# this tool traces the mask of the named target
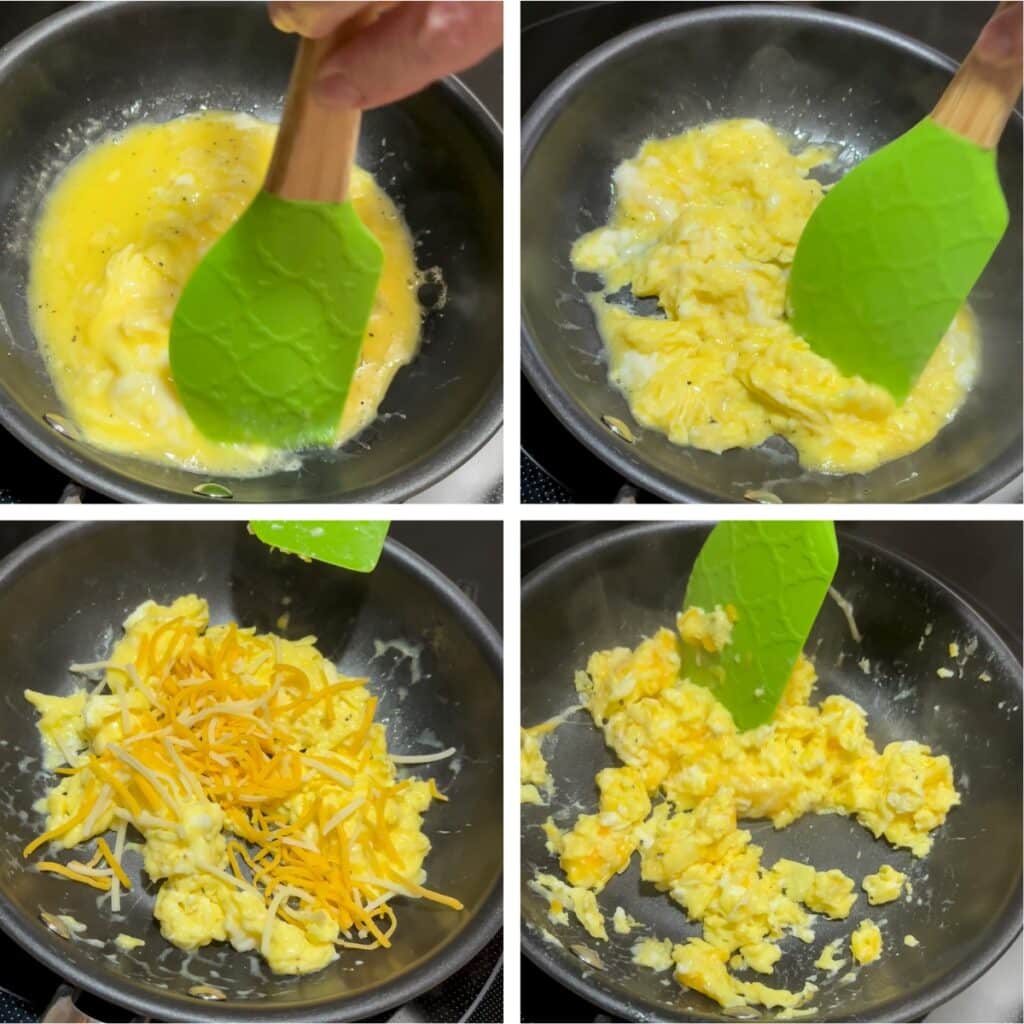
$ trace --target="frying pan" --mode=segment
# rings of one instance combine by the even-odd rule
[[[769,864],[783,856],[809,861],[821,870],[837,867],[858,880],[887,862],[910,875],[915,899],[869,908],[862,893],[848,922],[816,921],[813,947],[788,939],[769,985],[800,989],[823,943],[848,934],[863,915],[880,921],[886,948],[882,959],[859,970],[853,983],[838,984],[819,971],[814,1020],[914,1020],[971,983],[1007,948],[1021,927],[1021,667],[1018,659],[974,610],[943,583],[899,556],[840,533],[840,562],[835,585],[852,604],[863,641],[856,645],[839,606],[827,600],[807,644],[820,676],[815,697],[841,692],[867,709],[870,736],[880,748],[892,740],[915,738],[950,756],[963,802],[938,831],[932,852],[922,861],[873,838],[861,825],[840,816],[809,816],[776,833],[767,821],[744,822]],[[661,523],[631,526],[584,542],[542,565],[524,582],[522,604],[522,722],[533,725],[577,702],[572,677],[595,649],[634,644],[663,625],[672,626],[690,569],[709,528],[704,526]],[[539,827],[550,812],[562,829],[596,806],[595,772],[617,762],[586,713],[574,715],[543,746],[557,787],[551,807],[522,807],[522,939],[524,953],[562,984],[602,1007],[616,1020],[736,1020],[710,1000],[630,961],[630,947],[642,933],[679,940],[699,933],[676,904],[639,879],[637,859],[609,884],[599,903],[610,911],[619,904],[649,928],[628,937],[610,932],[609,943],[596,942],[575,922],[563,927],[548,920],[546,902],[526,886],[537,870],[559,872]],[[973,637],[978,642],[959,679],[939,679],[935,670],[950,664],[947,647],[954,640],[966,652]],[[902,937],[910,932],[920,940],[919,948],[904,947]],[[589,950],[597,953],[605,969],[588,965]],[[858,666],[862,658],[870,660],[870,673]]]
[[[373,424],[338,450],[305,455],[300,469],[252,479],[213,478],[104,452],[85,444],[65,418],[31,331],[25,294],[32,227],[50,184],[63,167],[99,136],[143,118],[165,120],[204,106],[237,110],[277,119],[296,42],[271,27],[262,3],[103,2],[76,5],[40,23],[0,50],[0,268],[0,423],[36,453],[74,479],[113,498],[129,501],[198,500],[209,495],[249,502],[347,501],[388,502],[407,498],[454,471],[494,434],[501,419],[501,244],[500,131],[476,98],[457,79],[448,79],[411,98],[366,114],[358,158],[403,210],[417,244],[416,261],[421,269],[440,267],[448,301],[426,314],[419,356],[398,373]],[[440,301],[439,289],[430,285],[420,296],[427,307]]]
[[[601,287],[597,276],[574,273],[569,256],[573,240],[608,220],[612,170],[648,137],[671,135],[716,118],[761,118],[786,134],[844,144],[838,161],[846,165],[897,136],[928,111],[957,67],[949,58],[907,36],[852,18],[803,7],[730,4],[657,20],[610,40],[571,66],[535,103],[522,125],[522,313],[523,367],[536,392],[575,437],[626,479],[670,501],[739,501],[750,491],[769,491],[785,502],[979,501],[1009,483],[1021,472],[1021,118],[1014,114],[999,150],[999,170],[1011,211],[1011,227],[970,299],[982,329],[983,349],[977,383],[953,421],[920,451],[862,475],[830,476],[801,469],[790,446],[778,438],[756,449],[733,449],[720,455],[670,444],[664,435],[636,424],[621,393],[609,385],[603,346],[584,295]],[[636,439],[632,443],[611,431],[606,416],[625,422]],[[588,18],[615,18],[614,4],[588,12]]]
[[[0,927],[38,959],[77,986],[157,1020],[350,1020],[373,1016],[436,985],[466,962],[499,928],[501,859],[500,650],[498,638],[479,612],[449,580],[401,545],[389,540],[376,571],[366,576],[272,552],[237,523],[104,523],[66,523],[35,537],[0,564],[0,617],[6,633],[0,660],[4,707],[0,728],[0,817],[7,840],[0,852]],[[418,900],[398,909],[399,926],[392,949],[344,956],[322,972],[301,978],[272,975],[256,957],[217,943],[188,956],[162,939],[152,913],[155,887],[135,876],[142,898],[128,901],[122,920],[98,909],[93,890],[27,870],[20,849],[42,824],[31,805],[54,780],[39,764],[40,747],[33,711],[21,695],[25,687],[64,694],[74,685],[67,664],[105,654],[127,613],[147,597],[162,602],[192,591],[208,598],[213,622],[231,620],[295,638],[315,633],[323,652],[349,674],[370,676],[393,752],[429,752],[437,742],[457,747],[457,758],[432,766],[434,776],[451,801],[432,806],[423,826],[434,847],[425,864],[430,884],[461,899],[466,911],[442,913]],[[39,911],[70,914],[88,926],[83,938],[65,942],[46,928]],[[121,931],[144,938],[146,946],[126,956],[109,942]],[[196,984],[212,985],[227,995],[224,1001],[202,1002],[187,993]],[[388,645],[378,654],[374,641],[411,645],[415,663]],[[283,632],[275,623],[287,606],[291,622]]]

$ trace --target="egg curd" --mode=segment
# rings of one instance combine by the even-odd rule
[[[439,794],[433,779],[399,778],[395,765],[433,761],[450,754],[402,757],[388,753],[384,726],[374,721],[376,704],[363,679],[343,677],[317,650],[313,636],[294,641],[231,624],[210,627],[207,603],[192,594],[163,607],[148,600],[129,617],[108,661],[71,667],[76,673],[99,676],[98,684],[63,697],[25,691],[38,713],[46,766],[63,777],[39,804],[47,816],[46,831],[24,848],[26,858],[46,843],[65,851],[96,840],[92,859],[43,860],[34,867],[109,893],[110,911],[116,914],[131,881],[123,865],[130,827],[142,836],[144,874],[160,886],[153,910],[164,938],[185,951],[225,940],[240,951],[256,950],[277,974],[303,974],[320,970],[338,957],[339,948],[363,950],[389,946],[398,922],[393,904],[400,898],[426,898],[460,911],[460,901],[425,888],[424,860],[431,846],[422,829],[422,816]]]
[[[298,465],[293,454],[260,446],[212,442],[202,435],[189,418],[177,394],[169,366],[169,328],[178,297],[206,251],[238,218],[262,186],[277,127],[240,113],[210,112],[161,123],[141,123],[90,148],[63,173],[46,203],[36,232],[30,265],[29,298],[33,327],[59,398],[85,440],[102,449],[196,471],[235,476],[254,476]],[[355,169],[350,196],[361,219],[385,251],[382,276],[337,435],[338,444],[360,432],[374,417],[396,371],[414,357],[418,347],[421,317],[412,240],[398,209],[367,172]]]
[[[790,1009],[805,1003],[817,989],[810,983],[797,992],[738,977],[733,971],[771,976],[787,935],[809,944],[815,940],[815,915],[839,921],[850,915],[859,897],[856,881],[841,871],[783,858],[769,865],[739,819],[767,819],[780,830],[806,814],[840,814],[854,818],[875,837],[922,858],[931,850],[933,834],[959,800],[949,759],[914,741],[891,742],[879,751],[867,734],[866,711],[844,696],[830,695],[816,705],[809,701],[817,678],[812,664],[801,655],[771,723],[742,733],[711,691],[680,677],[680,644],[689,642],[720,651],[730,641],[729,615],[691,608],[677,616],[677,630],[662,629],[635,647],[596,651],[574,681],[581,701],[621,763],[597,773],[598,812],[579,815],[571,829],[563,832],[550,817],[544,824],[549,850],[557,856],[565,879],[539,873],[531,887],[548,901],[550,919],[563,922],[571,911],[595,940],[608,937],[597,895],[638,854],[642,879],[669,895],[701,929],[701,935],[678,943],[648,936],[633,947],[634,962],[658,971],[673,968],[676,980],[727,1007],[751,1005]],[[898,898],[907,878],[888,865],[862,882],[872,904]],[[850,949],[858,963],[868,963],[882,952],[878,926],[865,920],[853,935]],[[838,945],[822,952],[819,965],[834,970]]]
[[[553,791],[554,783],[542,751],[542,745],[544,738],[555,731],[569,716],[582,709],[582,705],[576,704],[538,725],[520,730],[521,750],[520,748],[521,802],[539,805],[547,803]]]
[[[801,232],[824,191],[808,172],[831,159],[832,150],[815,145],[794,153],[768,125],[755,120],[732,120],[705,125],[674,137],[647,141],[613,172],[614,204],[608,224],[578,239],[571,252],[575,269],[600,274],[606,287],[590,298],[608,354],[610,382],[623,393],[637,422],[665,434],[673,443],[715,452],[757,446],[775,434],[788,439],[807,468],[831,474],[862,473],[921,448],[955,415],[976,375],[978,341],[976,327],[967,307],[961,310],[904,404],[898,406],[884,388],[842,375],[831,362],[814,354],[785,318],[786,281]],[[656,300],[659,313],[646,316],[637,311],[636,298]]]

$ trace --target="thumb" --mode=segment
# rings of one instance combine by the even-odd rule
[[[387,12],[374,23],[328,55],[321,65],[315,87],[316,97],[324,104],[367,109],[383,105],[418,91],[437,79],[472,66],[501,44],[502,6],[500,2],[462,2],[458,0],[432,0],[428,2],[402,4]]]
[[[998,66],[1020,64],[1022,57],[1022,4],[1018,2],[1000,4],[996,13],[985,26],[977,45],[978,52],[988,63]]]

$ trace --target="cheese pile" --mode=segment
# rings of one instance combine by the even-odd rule
[[[868,736],[865,710],[844,696],[831,695],[815,706],[808,702],[816,679],[812,664],[800,656],[772,722],[743,733],[711,692],[680,677],[679,643],[693,642],[720,649],[728,643],[727,616],[691,608],[677,617],[677,631],[662,629],[636,647],[595,652],[575,679],[580,698],[622,764],[597,774],[598,812],[579,816],[571,830],[561,831],[550,817],[544,825],[550,851],[557,856],[566,881],[540,873],[531,886],[547,900],[551,920],[565,923],[571,910],[594,939],[608,939],[596,895],[639,854],[641,878],[669,895],[701,929],[701,935],[679,943],[646,939],[635,947],[635,962],[658,970],[674,967],[676,980],[727,1007],[750,1005],[791,1008],[807,1001],[815,986],[795,992],[736,977],[733,970],[769,976],[783,953],[780,943],[790,935],[807,944],[814,941],[814,915],[845,920],[858,900],[856,881],[837,869],[819,870],[811,864],[783,858],[769,866],[739,819],[767,819],[780,830],[806,814],[840,814],[854,818],[874,836],[924,858],[949,810],[959,803],[949,759],[914,741],[891,742],[879,751]],[[908,889],[906,875],[887,865],[861,882],[871,905],[898,900]],[[851,937],[851,954],[862,964],[881,954],[882,938],[876,923],[865,919]],[[539,748],[529,766],[535,778],[544,764]]]
[[[976,375],[977,331],[966,306],[959,314],[905,402],[898,407],[884,388],[842,375],[831,362],[815,354],[785,319],[788,273],[803,228],[824,191],[808,172],[832,157],[830,149],[815,145],[794,153],[770,126],[750,119],[711,123],[670,138],[650,140],[613,172],[614,204],[608,224],[578,239],[571,254],[576,269],[601,274],[606,288],[590,298],[608,352],[610,381],[623,392],[637,422],[667,435],[671,442],[714,452],[757,446],[773,435],[783,435],[796,449],[804,467],[832,474],[862,473],[921,448],[955,415]],[[621,299],[622,288],[636,297],[657,299],[659,315],[640,315]]]
[[[388,754],[384,726],[374,721],[376,703],[362,679],[343,677],[317,650],[313,636],[295,642],[232,624],[210,628],[207,603],[192,594],[163,607],[148,600],[130,616],[108,661],[72,667],[79,674],[100,674],[100,683],[62,698],[26,690],[25,697],[38,709],[47,767],[63,777],[39,804],[47,816],[46,831],[24,848],[26,858],[48,842],[66,850],[96,839],[95,855],[88,861],[47,859],[35,867],[108,892],[115,913],[130,882],[122,864],[130,825],[144,837],[143,868],[150,879],[161,883],[154,910],[165,939],[188,951],[215,941],[229,941],[238,951],[257,950],[276,973],[301,974],[319,970],[338,957],[337,948],[370,949],[389,946],[398,921],[392,905],[398,897],[425,898],[461,911],[460,901],[425,888],[423,863],[431,844],[421,829],[423,812],[441,795],[432,779],[398,778],[396,764],[430,762],[454,753],[404,757]]]

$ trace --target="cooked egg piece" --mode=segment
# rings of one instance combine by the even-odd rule
[[[539,790],[550,790],[552,780],[541,750],[542,735],[522,727],[520,731],[521,746],[520,751],[521,792],[520,799],[522,803],[543,805],[546,801]]]
[[[976,376],[978,341],[974,319],[966,306],[959,313],[905,402],[898,406],[883,388],[842,374],[792,330],[785,316],[787,278],[799,238],[824,189],[809,173],[832,158],[832,150],[818,145],[794,149],[767,124],[749,118],[709,123],[673,137],[649,140],[613,174],[614,204],[607,224],[577,240],[571,254],[575,268],[602,275],[605,289],[590,298],[607,351],[610,382],[623,393],[637,423],[666,435],[671,442],[718,453],[734,448],[753,448],[777,434],[793,444],[804,467],[832,474],[863,473],[922,448],[956,414]],[[655,298],[660,309],[658,316],[643,315],[619,294],[627,287],[635,298]]]
[[[209,441],[193,426],[177,394],[168,363],[169,330],[175,305],[185,284],[211,244],[233,224],[261,188],[277,127],[244,114],[210,111],[159,123],[139,123],[90,147],[61,175],[46,202],[36,231],[30,263],[29,298],[33,328],[61,402],[88,442],[105,450],[197,471],[232,476],[254,476],[297,465],[291,454],[253,445],[233,445]],[[338,444],[370,423],[398,368],[412,359],[418,347],[421,314],[412,241],[396,206],[365,171],[356,168],[350,194],[359,216],[384,249],[383,273],[337,435]]]
[[[618,905],[613,914],[613,930],[618,934],[627,935],[638,928],[642,927],[641,923],[634,918],[622,907]]]
[[[594,893],[586,889],[570,886],[554,876],[546,873],[538,873],[530,883],[530,888],[548,900],[548,917],[554,924],[568,924],[568,911],[572,912],[591,937],[601,940],[608,938],[603,915],[599,908]]]
[[[819,956],[814,963],[815,967],[833,973],[842,968],[846,962],[845,958],[840,958],[838,955],[843,945],[843,939],[839,938],[834,940],[826,945]]]
[[[897,900],[900,896],[908,876],[889,865],[883,865],[877,873],[865,877],[862,883],[862,887],[867,894],[869,904],[874,905],[883,904]]]
[[[581,705],[576,704],[569,707],[558,714],[534,726],[520,729],[520,749],[521,803],[540,805],[547,803],[554,789],[554,783],[542,751],[543,740],[566,722],[568,718],[581,709]]]
[[[632,959],[635,964],[660,972],[672,969],[675,962],[672,955],[673,945],[670,939],[645,938],[635,943],[632,948]]]
[[[882,951],[882,940],[879,928],[873,921],[865,918],[851,935],[850,944],[851,952],[855,960],[860,964],[868,964],[878,959]]]

